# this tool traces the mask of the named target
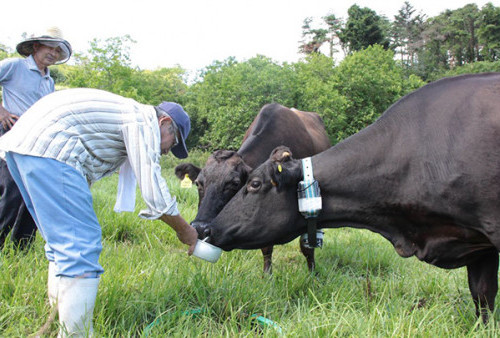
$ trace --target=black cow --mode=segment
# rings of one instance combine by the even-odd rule
[[[401,99],[387,110],[375,123],[328,150],[312,157],[313,172],[321,190],[323,205],[317,224],[323,228],[348,227],[369,229],[380,234],[392,243],[398,254],[403,257],[415,256],[423,261],[445,269],[467,267],[469,287],[478,313],[486,321],[488,317],[487,308],[493,310],[498,287],[498,274],[500,242],[500,72],[447,78],[427,85]],[[289,157],[288,149],[278,148],[267,161],[251,173],[246,184],[210,224],[210,242],[226,250],[239,249],[252,249],[268,245],[286,243],[306,232],[306,222],[297,209],[297,184],[302,178],[302,163]]]
[[[267,159],[271,151],[277,146],[284,144],[291,148],[298,158],[307,157],[328,149],[331,145],[325,130],[322,119],[316,113],[306,112],[290,109],[278,104],[268,104],[263,107],[245,134],[243,142],[238,152],[223,150],[216,151],[210,156],[203,170],[190,163],[179,164],[175,170],[177,176],[181,179],[187,174],[194,180],[198,188],[199,198],[198,214],[191,224],[199,229],[200,237],[204,237],[205,225],[212,220],[245,183],[249,172]],[[271,272],[271,263],[273,247],[271,246],[262,249],[264,257],[264,272]],[[314,250],[306,248],[301,241],[301,250],[307,260],[308,266],[311,272],[314,268]]]

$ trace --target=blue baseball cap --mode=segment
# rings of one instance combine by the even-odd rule
[[[181,105],[173,102],[163,102],[157,107],[166,113],[172,118],[179,130],[181,137],[178,144],[171,149],[172,154],[178,158],[183,159],[188,156],[188,151],[186,146],[185,141],[189,134],[191,127],[190,119],[188,115],[184,110]]]

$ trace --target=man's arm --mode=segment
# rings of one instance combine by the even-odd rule
[[[125,125],[122,130],[125,145],[129,161],[131,165],[142,193],[142,196],[149,209],[141,211],[140,216],[149,219],[160,219],[166,223],[176,231],[178,239],[183,243],[189,246],[188,254],[191,255],[194,250],[197,239],[197,231],[186,222],[178,212],[175,199],[171,196],[166,183],[164,179],[161,175],[161,167],[159,163],[160,154],[156,150],[160,148],[158,141],[152,133],[152,128],[140,123]],[[177,216],[167,215],[169,214],[177,214]]]
[[[180,215],[174,216],[164,214],[159,218],[163,221],[169,225],[170,227],[176,231],[178,239],[183,243],[189,246],[188,255],[191,255],[193,253],[197,240],[197,231],[184,220]]]

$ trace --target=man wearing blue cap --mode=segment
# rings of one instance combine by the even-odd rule
[[[157,107],[141,104],[131,99],[96,89],[68,89],[49,94],[37,102],[19,119],[10,132],[0,138],[0,157],[5,158],[9,169],[44,240],[46,256],[49,261],[49,278],[48,287],[50,304],[57,304],[61,327],[60,336],[93,334],[92,318],[99,279],[104,270],[98,261],[101,250],[101,229],[92,205],[90,184],[114,172],[124,163],[128,161],[138,183],[147,208],[139,213],[142,218],[162,220],[175,230],[180,241],[189,246],[188,254],[192,254],[197,240],[197,233],[179,214],[175,197],[171,196],[165,181],[161,175],[160,156],[170,151],[180,159],[188,156],[185,141],[190,131],[190,119],[181,106],[171,102],[164,102]]]

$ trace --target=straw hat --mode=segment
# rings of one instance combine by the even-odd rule
[[[57,64],[65,63],[70,57],[72,53],[72,49],[70,43],[62,38],[62,33],[60,29],[56,27],[51,27],[42,34],[38,35],[33,35],[18,44],[16,48],[18,53],[26,57],[34,53],[34,49],[33,46],[36,41],[44,45],[52,47],[60,47],[61,51],[60,56],[56,63]]]

